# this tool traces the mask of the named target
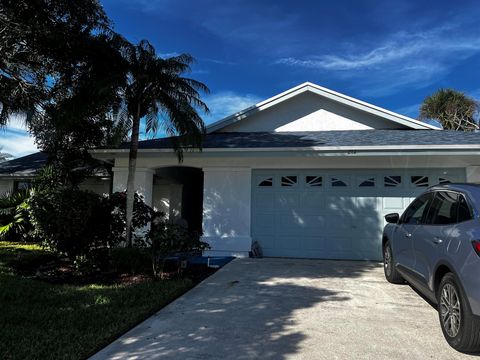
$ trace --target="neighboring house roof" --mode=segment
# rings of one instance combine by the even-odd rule
[[[296,132],[253,132],[249,133],[239,132],[212,133],[204,136],[203,149],[277,149],[281,148],[314,149],[363,148],[396,149],[450,149],[457,148],[478,150],[480,146],[480,133],[472,132],[417,130],[352,130],[346,131]],[[172,137],[139,141],[139,150],[165,150],[172,151]],[[97,153],[106,152],[127,152],[130,144],[126,143],[116,150],[92,150]]]
[[[11,160],[0,163],[0,176],[4,176],[8,175],[15,176],[32,176],[41,168],[46,164],[48,158],[46,154],[42,152],[38,152],[32,154]]]
[[[48,156],[43,152],[38,152],[32,154],[11,160],[0,163],[0,177],[33,177],[37,171],[47,164]],[[104,177],[109,176],[109,174],[105,167],[105,162],[98,162],[97,166],[95,167],[93,176]]]
[[[230,125],[243,120],[251,115],[258,113],[303,93],[310,92],[324,97],[348,106],[383,118],[411,129],[428,129],[439,130],[439,128],[421,121],[396,113],[334,91],[309,82],[305,82],[280,94],[265,100],[232,115],[213,123],[207,127],[207,133],[216,132]]]

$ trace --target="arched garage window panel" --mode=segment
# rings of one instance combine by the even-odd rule
[[[337,177],[332,177],[331,180],[331,186],[334,187],[344,187],[348,186],[346,181],[345,179],[335,178]]]
[[[291,187],[296,185],[297,183],[297,176],[282,176],[281,179],[281,186],[284,187]]]
[[[439,182],[437,183],[442,184],[447,184],[452,182],[448,179],[441,177],[439,178]]]
[[[397,187],[401,185],[402,181],[402,180],[401,176],[393,175],[389,176],[385,176],[384,179],[384,186],[387,187]]]
[[[261,187],[272,187],[273,185],[273,177],[268,177],[259,181],[258,186]]]
[[[367,177],[369,178],[364,178],[360,179],[359,183],[359,187],[375,187],[375,178],[373,177]]]
[[[424,176],[418,175],[416,176],[411,176],[411,184],[416,187],[428,187],[429,183],[429,179],[428,176]]]
[[[319,176],[307,175],[305,179],[307,186],[312,187],[321,187],[323,184],[323,180],[322,176]]]

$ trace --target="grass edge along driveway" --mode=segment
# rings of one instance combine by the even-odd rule
[[[36,245],[30,245],[0,242],[0,325],[0,359],[82,359],[91,355],[137,324],[156,312],[192,287],[192,282],[187,279],[163,280],[127,285],[116,284],[112,285],[95,284],[83,285],[55,284],[16,275],[11,264],[28,263],[34,264],[40,258],[49,254]]]

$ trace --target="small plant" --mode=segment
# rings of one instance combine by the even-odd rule
[[[17,241],[21,240],[25,241],[30,239],[32,226],[30,222],[28,200],[30,193],[28,189],[11,194],[7,193],[0,197],[0,240]]]
[[[151,243],[153,272],[155,277],[161,277],[164,271],[166,260],[170,257],[179,257],[181,260],[194,255],[199,255],[204,250],[209,249],[208,243],[201,241],[201,233],[189,231],[187,228],[181,225],[165,221],[163,214],[158,213],[153,217],[149,239]]]
[[[111,222],[111,245],[117,245],[123,242],[126,244],[126,192],[117,192],[109,195],[108,200],[112,215]],[[154,210],[145,203],[142,196],[135,192],[134,197],[134,208],[132,226],[133,237],[135,246],[140,247],[144,247],[148,246],[148,232],[147,227],[150,223],[154,213]]]

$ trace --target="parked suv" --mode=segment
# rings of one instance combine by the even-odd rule
[[[432,187],[414,200],[401,216],[396,213],[385,215],[388,224],[384,227],[383,238],[384,272],[387,280],[392,283],[401,283],[405,280],[417,289],[438,306],[440,324],[447,342],[455,349],[466,352],[475,352],[480,350],[480,191],[480,185],[470,184],[446,184]]]

